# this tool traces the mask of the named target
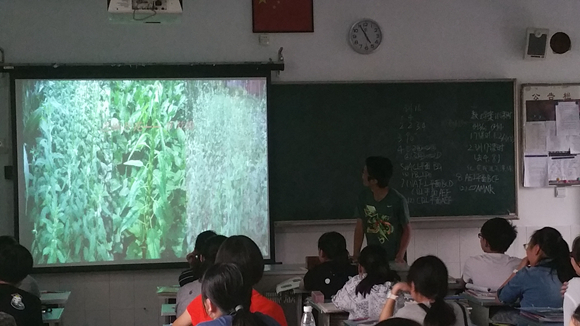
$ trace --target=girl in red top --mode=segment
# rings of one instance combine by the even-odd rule
[[[257,245],[249,238],[245,236],[239,235],[228,238],[221,246],[216,257],[216,263],[233,263],[238,265],[243,275],[244,282],[247,282],[252,287],[260,281],[263,275],[264,267],[263,257]],[[252,290],[250,312],[258,312],[271,317],[275,320],[282,326],[288,326],[282,308],[277,304],[261,295],[256,291]],[[205,310],[201,296],[197,296],[188,306],[187,309],[173,324],[173,326],[185,326],[196,325],[203,322],[212,320]]]

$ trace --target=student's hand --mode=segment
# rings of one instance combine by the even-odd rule
[[[568,288],[568,282],[564,282],[561,288],[560,294],[561,292],[562,297],[564,296]]]
[[[404,282],[400,282],[396,284],[395,284],[392,289],[391,292],[393,295],[397,295],[401,293],[402,292],[410,292],[411,290],[411,289],[408,283]]]
[[[518,271],[525,267],[527,267],[529,265],[529,261],[527,257],[525,258],[523,258],[520,263],[518,267],[517,268]]]
[[[398,254],[395,258],[395,263],[404,264],[406,264],[406,261],[404,260],[404,256],[399,257]]]
[[[196,259],[196,257],[198,254],[199,253],[195,250],[194,250],[186,256],[187,262],[189,263],[190,267],[193,267],[195,263]]]

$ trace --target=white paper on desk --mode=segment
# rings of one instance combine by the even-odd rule
[[[542,121],[540,122],[529,122],[525,124],[525,149],[524,153],[530,155],[547,155],[547,135],[546,122]]]
[[[532,157],[524,156],[524,187],[544,187],[548,186],[548,156],[538,157]]]
[[[560,102],[556,107],[556,115],[557,135],[561,136],[580,135],[580,113],[578,105],[574,102]]]
[[[556,132],[556,121],[546,121],[545,123],[547,135],[547,148],[548,152],[566,152],[570,149],[568,137],[564,136],[558,136]]]

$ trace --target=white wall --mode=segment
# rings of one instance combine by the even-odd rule
[[[45,0],[41,2],[32,0],[0,1],[0,47],[5,48],[7,61],[13,63],[46,63],[223,62],[262,61],[275,57],[278,47],[283,46],[287,70],[281,74],[281,81],[332,80],[396,80],[517,78],[519,82],[580,82],[579,21],[580,2],[565,0],[521,0],[499,1],[473,0],[408,0],[404,1],[360,0],[315,1],[315,34],[272,34],[269,48],[258,45],[257,36],[251,33],[251,2],[238,0],[184,1],[185,12],[180,25],[112,25],[107,22],[106,1]],[[73,297],[65,313],[68,324],[101,326],[123,324],[155,325],[159,324],[157,300],[149,293],[160,282],[172,282],[175,271],[135,273],[135,277],[117,273],[105,273],[81,275],[39,276],[43,288],[74,289]],[[569,189],[567,198],[557,200],[550,189],[520,189],[518,200],[520,219],[517,223],[520,235],[510,252],[521,255],[523,243],[535,228],[546,225],[557,226],[568,240],[580,234],[580,188]],[[465,258],[478,252],[477,223],[467,228],[420,229],[415,232],[409,251],[410,259],[429,253],[437,254],[444,259],[453,275],[459,275]],[[523,61],[524,32],[527,27],[540,27],[569,33],[574,47],[570,53],[559,56],[551,54],[543,61]],[[315,227],[278,228],[276,235],[277,257],[285,263],[302,262],[305,255],[316,255],[316,242],[319,234],[332,228]],[[355,20],[364,17],[373,18],[383,27],[385,38],[380,50],[373,55],[362,56],[349,49],[346,40],[347,29]],[[11,183],[0,179],[0,233],[11,233],[13,208]],[[7,108],[0,106],[0,138],[10,138]],[[344,233],[352,247],[352,224],[334,228]],[[0,155],[0,164],[10,164],[10,155]]]

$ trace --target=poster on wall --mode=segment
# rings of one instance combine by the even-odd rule
[[[314,32],[313,15],[313,0],[252,0],[253,28],[253,33],[293,33]]]

